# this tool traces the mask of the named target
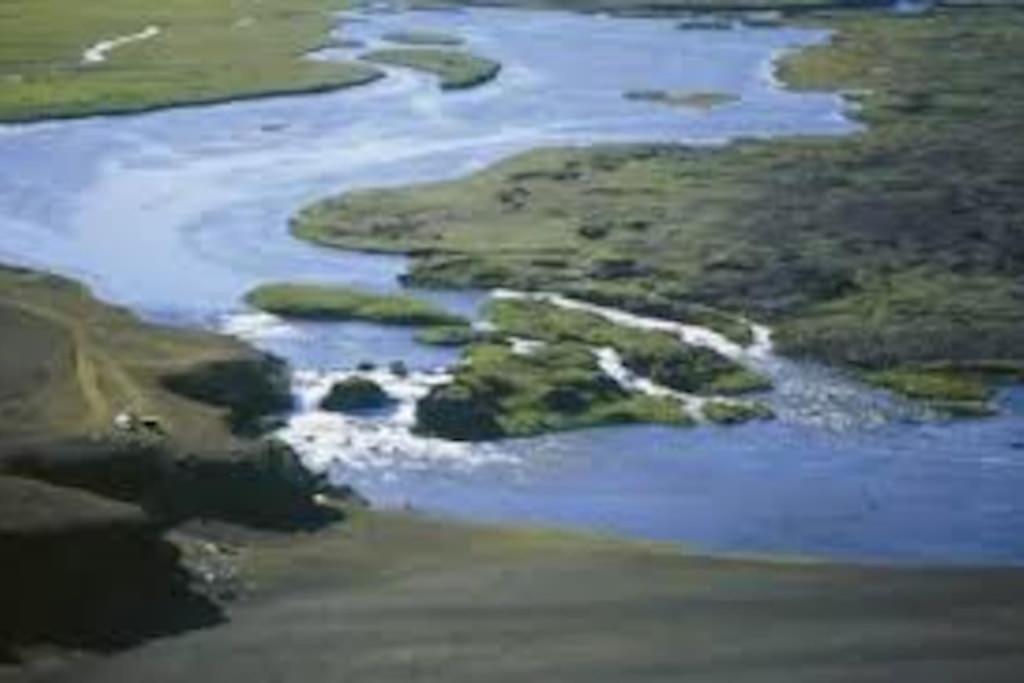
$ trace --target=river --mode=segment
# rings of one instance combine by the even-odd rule
[[[482,10],[353,15],[344,35],[374,47],[388,31],[425,28],[459,34],[471,49],[505,64],[497,81],[465,92],[442,92],[430,76],[393,68],[376,84],[341,92],[171,110],[141,115],[0,126],[0,261],[48,269],[83,280],[105,299],[127,305],[148,319],[231,331],[288,359],[296,371],[296,388],[308,408],[330,382],[364,360],[384,363],[402,358],[414,371],[412,379],[392,387],[407,399],[398,414],[365,421],[301,410],[286,433],[310,464],[354,484],[379,505],[401,505],[468,519],[539,523],[674,541],[713,551],[795,553],[874,561],[978,563],[1024,563],[1024,395],[1003,391],[1001,417],[955,423],[913,419],[909,413],[863,410],[878,398],[824,369],[771,358],[795,392],[777,398],[781,419],[738,427],[614,427],[476,447],[410,437],[410,402],[457,357],[454,351],[415,344],[410,331],[363,324],[289,323],[246,310],[240,296],[259,283],[282,279],[338,282],[384,291],[395,289],[407,263],[401,257],[335,252],[298,242],[287,235],[287,217],[309,202],[340,191],[460,177],[516,153],[541,146],[625,142],[723,143],[735,138],[801,134],[842,135],[856,130],[837,95],[787,92],[777,86],[771,65],[779,53],[828,39],[822,31],[788,28],[679,31],[671,20],[609,18],[565,13]],[[720,91],[738,94],[739,101],[705,113],[623,99],[623,91],[640,89]],[[424,292],[426,296],[458,312],[474,314],[487,292]],[[318,60],[350,55],[338,48],[317,53]]]

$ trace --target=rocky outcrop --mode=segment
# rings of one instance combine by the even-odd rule
[[[267,354],[255,358],[210,362],[185,372],[165,376],[162,381],[168,389],[183,396],[206,403],[227,408],[232,429],[237,433],[250,433],[259,431],[263,420],[268,416],[286,411],[293,406],[287,369],[283,361]]]

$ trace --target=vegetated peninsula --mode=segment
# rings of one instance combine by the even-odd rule
[[[1024,25],[1014,11],[938,12],[913,21],[882,14],[848,14],[829,19],[837,38],[785,59],[781,75],[794,87],[856,92],[865,133],[839,139],[793,139],[742,142],[716,149],[652,146],[532,151],[462,180],[395,190],[369,191],[326,200],[303,210],[294,221],[294,234],[329,246],[408,252],[414,257],[409,281],[423,285],[556,290],[637,311],[661,310],[682,318],[696,306],[746,314],[774,325],[780,351],[846,366],[886,385],[961,413],[984,410],[983,392],[964,393],[962,383],[1020,377],[1024,371],[1024,295],[1017,284],[1024,273],[1024,196],[1020,193],[1022,149],[1009,141],[1024,138],[1024,90],[1016,68],[1024,58]]]
[[[216,102],[269,95],[316,92],[364,84],[382,77],[382,72],[365,63],[313,61],[304,56],[321,45],[336,22],[335,13],[347,5],[341,0],[268,0],[261,2],[226,0],[105,0],[101,2],[66,2],[62,0],[5,0],[0,12],[0,121],[21,121],[47,118],[135,112],[171,106]],[[90,46],[111,45],[100,60],[88,60]],[[147,27],[155,28],[142,40],[120,42],[120,38],[139,35]]]
[[[442,90],[454,90],[472,88],[486,83],[497,77],[501,69],[499,62],[461,51],[423,47],[419,48],[400,48],[371,50],[360,57],[370,62],[410,68],[434,74],[439,78]]]

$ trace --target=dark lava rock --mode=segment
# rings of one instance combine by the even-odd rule
[[[321,403],[323,409],[336,412],[344,412],[373,410],[386,408],[395,401],[375,381],[360,377],[351,377],[336,383]]]
[[[417,404],[417,432],[460,441],[479,441],[503,437],[503,431],[496,418],[496,411],[492,403],[475,394],[467,387],[455,384],[435,388]]]

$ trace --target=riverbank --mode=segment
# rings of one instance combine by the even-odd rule
[[[281,443],[259,438],[271,425],[266,421],[292,405],[283,363],[229,337],[144,324],[127,311],[101,303],[73,281],[34,271],[0,267],[0,437],[0,553],[6,559],[0,573],[0,660],[34,658],[35,647],[52,647],[101,651],[134,645],[148,638],[221,621],[219,606],[197,591],[179,549],[166,539],[166,530],[196,519],[277,531],[315,528],[340,518],[340,513],[317,504],[316,494],[340,493],[304,469],[294,453]]]
[[[0,325],[5,343],[0,368],[0,455],[54,443],[105,440],[170,442],[175,450],[186,452],[228,452],[244,444],[247,434],[257,432],[264,417],[290,407],[289,381],[282,362],[226,336],[144,324],[128,311],[99,302],[83,287],[67,279],[31,270],[0,267]]]
[[[49,0],[15,0],[0,9],[0,122],[20,122],[104,114],[121,114],[277,95],[320,92],[364,84],[383,76],[379,70],[361,63],[313,61],[304,56],[324,44],[337,22],[335,14],[348,4],[337,0],[274,0],[267,2],[160,0],[104,2],[100,7]],[[146,39],[130,41],[126,38],[144,34]]]
[[[85,657],[72,669],[48,672],[50,681],[306,680],[317,677],[388,682],[424,679],[454,681],[564,680],[569,681],[656,681],[691,676],[713,681],[809,681],[866,679],[1016,681],[1024,655],[1018,643],[1024,604],[1024,578],[1015,570],[902,570],[837,566],[816,563],[699,557],[664,547],[556,533],[468,526],[402,514],[358,513],[343,526],[306,535],[221,543],[234,559],[247,596],[228,607],[229,621],[221,626],[172,637],[107,658]]]
[[[870,372],[898,368],[905,374],[931,362],[962,370],[980,366],[1007,369],[1010,378],[1020,376],[1024,302],[1014,284],[1024,271],[1020,242],[1019,148],[1006,142],[1022,135],[1018,74],[1024,22],[1018,12],[992,10],[975,13],[937,11],[921,17],[846,12],[826,21],[839,32],[830,44],[787,57],[779,74],[794,88],[841,90],[858,103],[854,115],[869,128],[846,139],[749,141],[714,150],[655,146],[536,151],[525,154],[462,180],[396,190],[361,192],[319,203],[299,213],[292,226],[296,236],[333,247],[403,252],[414,257],[408,282],[423,286],[538,289],[559,291],[632,310],[675,310],[679,316],[695,306],[711,306],[772,323],[780,351]]]

